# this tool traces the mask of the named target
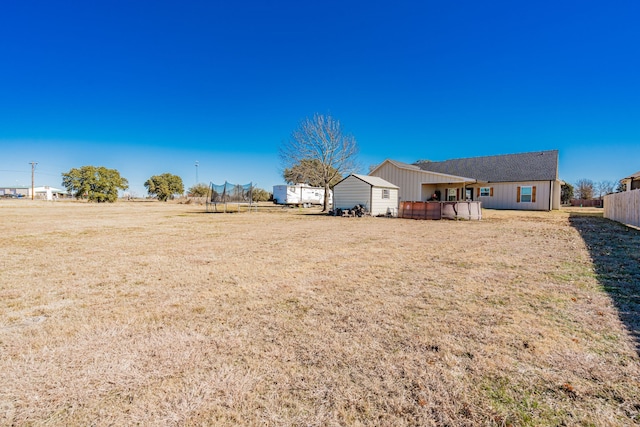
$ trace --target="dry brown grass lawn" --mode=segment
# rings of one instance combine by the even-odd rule
[[[0,201],[1,235],[0,296],[0,425],[206,425],[323,426],[630,425],[640,423],[640,366],[637,337],[640,278],[638,252],[640,233],[599,218],[565,211],[547,213],[485,211],[483,222],[425,221],[373,218],[335,218],[293,209],[276,212],[205,214],[202,206],[135,202],[104,205],[64,202]]]

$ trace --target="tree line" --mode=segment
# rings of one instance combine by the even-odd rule
[[[279,151],[284,181],[289,184],[305,184],[315,187],[322,187],[325,191],[323,210],[328,210],[329,191],[345,176],[356,171],[359,166],[357,162],[358,145],[354,136],[346,132],[339,121],[330,115],[316,114],[310,117],[303,119],[291,134],[289,139],[281,144]],[[85,166],[62,174],[63,184],[75,198],[98,202],[112,202],[117,199],[119,190],[128,190],[128,181],[120,175],[117,170],[103,167]],[[625,190],[623,182],[603,181],[594,182],[588,179],[580,179],[573,185],[567,182],[562,185],[561,202],[567,204],[573,199],[589,200],[597,198],[601,199],[604,195]],[[144,184],[149,195],[163,202],[184,194],[183,180],[178,176],[168,173],[163,173],[149,178]],[[203,183],[197,183],[187,190],[188,195],[194,197],[206,197],[210,192],[209,186]],[[252,201],[267,201],[272,199],[272,193],[255,187],[252,191]]]
[[[289,184],[304,183],[311,186],[325,188],[323,210],[328,210],[329,190],[345,176],[359,168],[356,159],[358,147],[355,137],[345,132],[340,122],[330,115],[315,114],[300,122],[287,141],[282,144],[279,151],[285,182]],[[82,166],[62,174],[63,185],[74,198],[98,202],[113,202],[117,199],[119,190],[128,190],[128,182],[117,170],[93,166]],[[184,194],[184,185],[181,177],[168,173],[163,173],[149,178],[144,184],[149,195],[163,202]],[[209,193],[209,185],[197,183],[186,191],[190,197],[206,197]],[[260,188],[253,188],[252,193],[253,201],[266,201],[272,199],[272,193]]]
[[[119,171],[101,166],[83,166],[79,168],[74,168],[62,174],[62,184],[74,198],[100,203],[107,202],[111,203],[117,200],[119,191],[126,191],[129,187],[128,180],[120,175]],[[154,197],[161,201],[171,200],[184,195],[184,185],[181,177],[168,173],[163,173],[149,178],[144,184],[149,196]],[[198,183],[187,190],[187,194],[192,197],[206,197],[209,193],[209,185],[202,183]],[[265,201],[270,199],[271,193],[255,187],[252,192],[253,201]]]
[[[562,203],[568,203],[573,199],[586,200],[599,199],[608,194],[625,191],[625,184],[621,181],[617,182],[605,180],[595,182],[589,179],[584,178],[579,180],[573,185],[569,183],[564,183],[562,186]]]

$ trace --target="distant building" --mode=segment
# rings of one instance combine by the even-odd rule
[[[622,179],[621,181],[626,187],[626,191],[637,190],[635,189],[640,189],[640,171],[639,171],[634,174],[628,177]]]
[[[65,197],[67,194],[67,190],[59,189],[54,187],[46,186],[42,186],[40,187],[35,187],[34,190],[35,198],[40,199],[48,200],[52,200]]]
[[[30,195],[31,187],[19,187],[21,186],[15,187],[0,187],[0,197],[10,198],[13,197],[26,197]]]
[[[65,197],[68,191],[49,186],[33,187],[34,199],[45,200],[52,200]],[[21,186],[19,187],[0,187],[0,197],[11,198],[32,198],[31,187],[25,187]]]

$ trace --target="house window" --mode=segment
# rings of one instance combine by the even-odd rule
[[[481,187],[480,190],[480,196],[483,197],[489,197],[490,195],[490,187]]]
[[[457,199],[457,193],[455,188],[450,188],[448,189],[447,190],[447,201],[456,201]]]
[[[528,203],[532,202],[532,187],[530,186],[524,186],[522,187],[521,188],[521,194],[520,201],[524,203]]]
[[[382,199],[390,199],[390,190],[388,189],[383,189],[382,192]]]

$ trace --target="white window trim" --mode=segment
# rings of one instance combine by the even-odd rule
[[[532,203],[533,199],[533,186],[521,186],[520,198],[520,202],[523,203]],[[528,189],[528,194],[525,194],[525,189]],[[528,196],[528,200],[524,199]]]
[[[480,187],[480,197],[490,197],[490,187]]]

